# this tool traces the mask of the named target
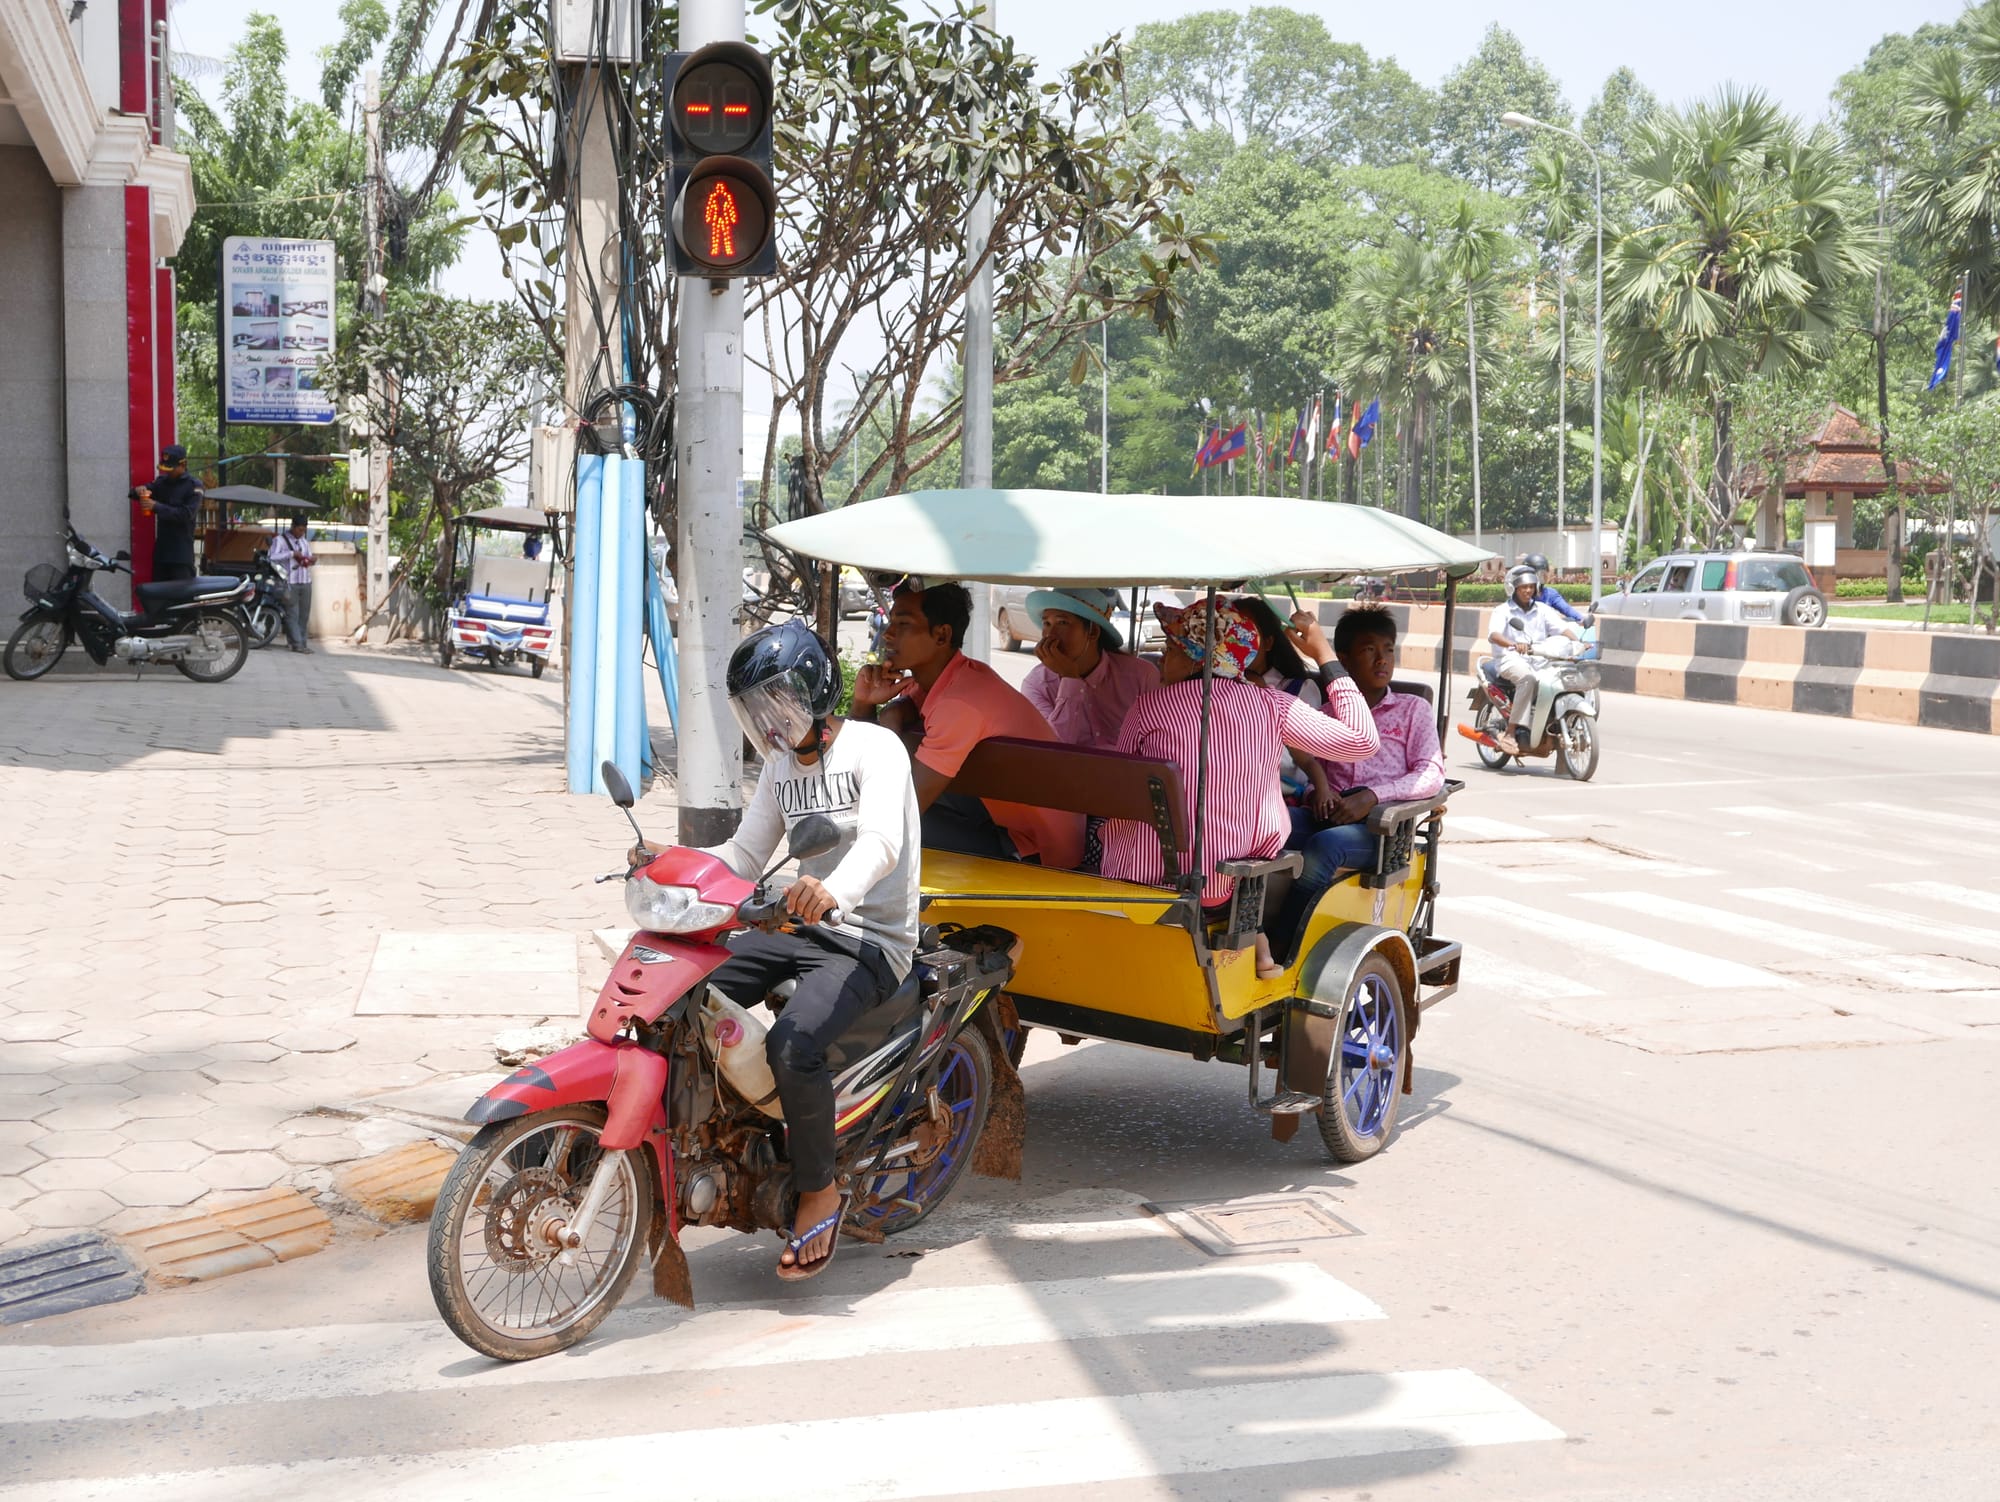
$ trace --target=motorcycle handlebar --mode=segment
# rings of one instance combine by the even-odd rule
[[[762,897],[754,896],[738,906],[738,918],[751,926],[774,926],[793,919],[786,906],[788,889],[771,892]],[[833,908],[820,921],[823,926],[834,926],[840,922],[840,912]]]

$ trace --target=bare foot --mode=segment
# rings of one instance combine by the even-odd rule
[[[841,1204],[841,1195],[836,1187],[830,1185],[820,1190],[800,1193],[792,1234],[794,1238],[802,1236],[821,1222],[836,1214]],[[800,1247],[795,1255],[789,1246],[780,1254],[780,1268],[810,1268],[828,1255],[833,1241],[833,1228],[829,1227]]]
[[[1267,937],[1260,933],[1257,937],[1255,949],[1255,965],[1257,977],[1265,979],[1277,978],[1285,973],[1285,967],[1275,962]]]

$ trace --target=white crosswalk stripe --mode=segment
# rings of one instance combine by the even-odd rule
[[[1876,889],[1933,902],[1938,902],[1986,913],[2000,914],[2000,892],[1965,887],[1937,881],[1917,881],[1919,882],[1878,884]]]
[[[1437,1370],[1374,1375],[1320,1376],[1296,1380],[628,1436],[414,1456],[371,1457],[144,1475],[114,1480],[0,1489],[5,1502],[208,1502],[221,1498],[284,1498],[286,1502],[448,1502],[545,1495],[586,1498],[631,1496],[640,1477],[670,1478],[672,1495],[749,1502],[791,1502],[801,1496],[844,1502],[1040,1487],[1057,1487],[1424,1450],[1561,1439],[1562,1432],[1468,1370]],[[827,1457],[867,1457],[858,1474],[831,1474]]]
[[[1850,801],[1837,804],[1838,808],[1870,815],[1893,826],[1898,821],[1915,823],[1949,830],[1962,835],[1969,834],[2000,835],[2000,819],[1979,818],[1958,809],[1928,809],[1907,804],[1866,801]]]
[[[1550,832],[1530,826],[1479,816],[1454,812],[1447,813],[1446,830],[1448,838],[1463,842],[1481,842],[1549,839],[1553,837]]]
[[[1680,925],[1681,935],[1708,930],[1807,955],[1829,957],[1866,957],[1887,952],[1883,945],[1845,935],[1823,934],[1779,923],[1736,911],[1644,892],[1583,892],[1576,894],[1585,901]]]
[[[1796,984],[1789,978],[1748,965],[1623,930],[1564,915],[1552,916],[1549,912],[1504,898],[1489,896],[1456,897],[1451,904],[1453,913],[1469,913],[1514,923],[1532,935],[1559,928],[1565,949],[1589,946],[1609,959],[1668,977],[1697,989],[1716,990],[1786,989]]]
[[[1572,977],[1521,963],[1489,947],[1468,942],[1461,970],[1462,986],[1469,991],[1491,991],[1520,996],[1534,996],[1546,999],[1575,999],[1600,995],[1599,990]]]
[[[588,1341],[564,1356],[503,1366],[474,1359],[434,1320],[185,1335],[108,1344],[0,1346],[0,1433],[11,1445],[26,1425],[129,1424],[171,1413],[176,1467],[93,1478],[51,1476],[0,1487],[0,1502],[181,1502],[278,1497],[287,1502],[449,1502],[555,1493],[580,1499],[630,1497],[646,1478],[670,1478],[673,1495],[792,1502],[805,1475],[814,1499],[938,1496],[1032,1487],[1072,1491],[1092,1484],[1417,1451],[1561,1439],[1562,1431],[1471,1370],[1328,1371],[1303,1361],[1297,1373],[1247,1381],[1243,1363],[1184,1367],[1136,1392],[1092,1381],[1082,1360],[1049,1364],[1060,1376],[1018,1401],[903,1410],[896,1403],[930,1390],[964,1395],[962,1382],[940,1378],[991,1351],[1213,1333],[1232,1342],[1264,1329],[1296,1332],[1291,1350],[1342,1346],[1339,1326],[1390,1318],[1373,1300],[1308,1260],[1208,1260],[1171,1268],[1039,1281],[944,1283],[685,1312],[646,1301],[621,1311]],[[562,1387],[680,1375],[689,1391],[713,1390],[733,1371],[823,1372],[832,1392],[844,1362],[905,1356],[913,1377],[883,1398],[890,1411],[777,1415],[753,1412],[728,1427],[675,1428],[696,1413],[666,1404],[658,1431],[588,1436],[589,1399]],[[303,1413],[328,1400],[393,1412],[400,1401],[439,1391],[570,1414],[558,1440],[525,1443],[535,1431],[484,1433],[501,1444],[430,1448],[430,1436],[399,1454],[349,1453],[342,1439],[279,1462],[267,1450],[201,1449],[203,1432],[256,1433],[264,1404]],[[1136,1216],[1096,1225],[1126,1233],[1078,1243],[1089,1259],[1117,1262],[1143,1241],[1150,1260],[1183,1243],[1158,1219]],[[203,1466],[221,1454],[239,1463]]]
[[[1841,921],[1980,948],[2000,948],[2000,930],[1953,923],[1923,915],[1875,907],[1796,888],[1773,887],[1733,889],[1729,896],[1837,919]]]

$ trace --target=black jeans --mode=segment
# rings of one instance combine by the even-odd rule
[[[964,794],[943,793],[921,815],[921,840],[925,848],[986,858],[1011,860],[1019,858],[1011,837],[993,819],[983,800]]]
[[[755,1006],[781,981],[795,977],[798,985],[767,1036],[766,1050],[786,1117],[788,1148],[798,1189],[821,1190],[833,1183],[835,1163],[835,1094],[826,1051],[857,1018],[892,995],[898,983],[881,948],[816,926],[796,933],[741,932],[728,941],[731,957],[711,975],[710,982],[740,1006]]]
[[[197,576],[193,560],[160,560],[156,559],[153,570],[153,579],[157,582],[192,580]]]

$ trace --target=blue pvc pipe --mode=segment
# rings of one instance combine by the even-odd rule
[[[598,594],[603,456],[579,453],[577,466],[571,594],[567,604],[569,631],[569,682],[565,737],[568,790],[574,794],[587,794],[600,789],[595,756],[594,706],[598,628]]]
[[[646,582],[648,626],[662,691],[671,725],[678,735],[678,699],[677,645],[673,636],[663,586],[649,555],[647,559]]]
[[[597,581],[593,716],[593,769],[605,759],[616,759],[619,682],[618,660],[619,654],[618,627],[621,614],[620,594],[625,571],[622,566],[622,537],[617,521],[626,460],[617,454],[603,457],[603,474],[599,497],[599,543]],[[601,778],[596,785],[602,792]]]
[[[646,628],[644,578],[649,566],[645,544],[644,465],[629,459],[622,468],[616,499],[616,529],[619,540],[619,601],[616,619],[615,760],[633,787],[641,787],[646,745],[643,652]]]

